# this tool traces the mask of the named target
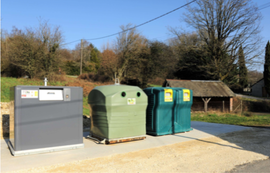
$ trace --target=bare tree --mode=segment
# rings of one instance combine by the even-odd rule
[[[252,64],[257,57],[262,53],[259,48],[261,42],[259,37],[260,29],[259,25],[261,19],[261,15],[257,7],[253,4],[251,0],[197,0],[195,6],[190,6],[186,9],[189,11],[185,14],[185,22],[194,28],[199,34],[201,41],[205,44],[205,49],[210,60],[205,68],[210,75],[215,76],[216,79],[224,80],[229,76],[230,72],[236,63],[237,61],[237,53],[241,44],[243,46],[243,50],[245,55],[247,64]]]
[[[49,25],[48,21],[40,19],[39,20],[39,26],[36,30],[35,37],[40,41],[42,45],[46,48],[44,56],[40,57],[40,60],[42,64],[42,70],[46,76],[55,71],[58,70],[58,65],[60,61],[60,57],[59,53],[60,45],[63,41],[63,38],[62,33],[60,29],[60,26],[57,26],[53,27]]]
[[[253,71],[248,71],[248,82],[251,86],[252,85],[257,82],[263,78],[263,73],[255,70]]]
[[[103,45],[102,58],[101,70],[104,74],[108,76],[112,79],[114,79],[117,72],[118,66],[118,58],[114,51],[114,48],[108,42],[107,45]]]
[[[83,40],[83,62],[90,61],[91,59],[91,51],[92,51],[94,47],[91,43],[86,40]],[[73,51],[74,60],[79,60],[81,57],[81,43],[79,43],[75,45],[75,49]]]
[[[47,20],[39,19],[39,26],[40,27],[36,28],[36,36],[39,40],[44,43],[49,51],[52,47],[57,45],[59,47],[62,42],[63,42],[63,37],[61,29],[60,31],[60,26],[56,26],[52,27]]]
[[[117,66],[118,66],[116,73],[116,74],[118,78],[120,82],[127,73],[128,73],[128,68],[129,70],[132,60],[133,62],[139,60],[140,53],[142,52],[147,45],[147,40],[143,36],[139,34],[135,28],[134,27],[133,29],[131,24],[127,24],[129,25],[119,27],[121,28],[123,32],[118,35],[115,45],[115,52],[118,58],[118,62]]]
[[[184,53],[191,50],[192,49],[197,51],[203,48],[204,43],[201,40],[198,34],[199,33],[193,32],[191,33],[180,31],[176,28],[169,27],[168,29],[170,33],[174,36],[173,38],[169,39],[169,44],[171,48],[172,46],[175,55],[180,59],[180,58],[184,58],[183,56]]]

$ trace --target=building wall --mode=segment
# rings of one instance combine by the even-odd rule
[[[208,103],[208,111],[223,111],[223,100],[224,102],[224,112],[229,112],[230,110],[230,97],[212,97],[210,101]],[[194,111],[204,111],[204,102],[201,97],[193,97],[193,104],[191,110]]]
[[[252,96],[263,97],[263,90],[264,84],[264,80],[262,80],[260,81],[251,87],[252,89],[251,93],[249,94]]]

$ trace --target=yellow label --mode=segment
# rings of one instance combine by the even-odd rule
[[[183,89],[183,101],[190,101],[190,90],[186,89]]]
[[[164,101],[167,102],[172,102],[173,100],[173,90],[171,89],[164,89]]]
[[[136,98],[128,98],[127,103],[129,105],[136,105]]]
[[[35,91],[35,96],[38,96],[38,91]]]

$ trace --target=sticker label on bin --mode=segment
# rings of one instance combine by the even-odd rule
[[[49,101],[64,100],[63,95],[63,90],[58,90],[44,89],[40,89],[39,92],[39,96],[40,94],[39,99],[41,101]]]
[[[21,90],[21,98],[38,98],[38,90]]]
[[[173,102],[173,90],[171,89],[164,89],[164,101],[167,102]]]
[[[130,105],[136,105],[136,98],[128,98],[127,100],[127,104]]]
[[[190,101],[190,90],[186,89],[183,89],[183,101]]]

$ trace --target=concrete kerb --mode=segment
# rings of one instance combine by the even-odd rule
[[[248,127],[230,125],[210,123],[200,122],[192,122],[191,125],[194,130],[190,132],[185,133],[181,133],[173,135],[159,136],[151,136],[147,135],[146,139],[141,141],[129,142],[125,143],[121,143],[113,145],[109,145],[97,144],[93,141],[85,138],[90,132],[84,132],[84,148],[80,149],[63,151],[34,155],[22,156],[16,157],[12,156],[8,148],[7,144],[5,140],[1,140],[1,167],[3,172],[11,171],[15,171],[23,169],[27,169],[31,168],[47,166],[58,164],[62,164],[75,161],[101,157],[117,154],[119,154],[142,150],[152,148],[188,141],[201,139],[220,135],[226,133],[251,129]]]

